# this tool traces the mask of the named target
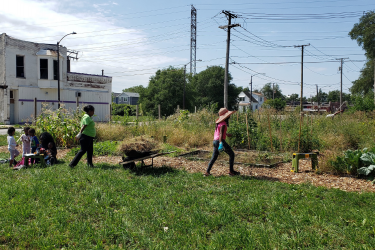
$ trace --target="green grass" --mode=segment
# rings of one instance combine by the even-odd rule
[[[248,177],[232,177],[206,178],[199,174],[191,174],[166,167],[129,170],[124,170],[117,165],[99,164],[93,169],[86,167],[82,161],[75,169],[69,169],[67,162],[43,169],[33,168],[16,171],[8,169],[5,164],[0,165],[0,248],[64,249],[195,249],[199,248],[210,249],[295,249],[299,248],[312,249],[340,249],[344,247],[348,249],[375,249],[374,228],[375,200],[373,193],[350,193],[334,189],[318,188],[308,184],[294,185]]]

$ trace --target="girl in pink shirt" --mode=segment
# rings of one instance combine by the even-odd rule
[[[239,175],[240,173],[234,170],[233,167],[235,154],[234,153],[230,146],[227,144],[225,140],[227,136],[232,136],[229,134],[227,134],[228,121],[231,115],[237,111],[229,111],[225,108],[221,108],[219,111],[219,117],[216,121],[216,127],[214,135],[214,139],[213,144],[214,148],[212,156],[205,174],[203,175],[207,176],[211,175],[210,171],[219,154],[219,151],[224,151],[229,155],[230,159],[229,161],[230,167],[229,175]]]

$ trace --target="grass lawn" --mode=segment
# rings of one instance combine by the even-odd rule
[[[142,170],[124,170],[117,165],[99,164],[93,169],[86,167],[82,162],[74,169],[69,169],[67,162],[43,169],[37,167],[18,171],[9,170],[6,164],[0,165],[0,248],[11,248],[52,249],[60,248],[79,249],[194,249],[198,248],[213,249],[295,249],[299,248],[314,249],[318,248],[329,249],[375,249],[375,244],[375,201],[373,193],[350,193],[334,189],[328,189],[306,185],[293,185],[248,177],[204,177],[200,174],[192,174],[167,167],[149,168]],[[0,153],[0,159],[8,156],[4,153]]]

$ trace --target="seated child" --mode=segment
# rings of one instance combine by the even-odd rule
[[[29,135],[31,139],[30,141],[31,149],[31,153],[35,153],[38,147],[39,147],[39,143],[38,139],[35,135],[35,129],[31,128],[30,130],[29,128]],[[36,159],[34,159],[33,158],[31,163],[34,163],[33,159],[34,160]],[[37,162],[36,160],[35,163]]]
[[[22,146],[23,152],[22,156],[23,158],[25,154],[29,154],[30,152],[30,137],[28,133],[30,128],[29,127],[25,127],[24,130],[24,134],[18,139],[22,141]]]
[[[16,165],[17,163],[18,162],[14,159],[19,155],[19,151],[16,148],[18,145],[15,140],[14,137],[15,132],[15,128],[13,127],[9,127],[7,132],[8,134],[7,139],[8,145],[8,149],[10,153],[10,157],[9,166],[12,167],[12,164]]]
[[[54,151],[55,146],[53,142],[49,142],[48,145],[48,149],[46,151],[46,157],[44,158],[46,162],[47,165],[51,165],[51,166],[57,162],[57,157],[56,159],[57,153],[55,149]]]

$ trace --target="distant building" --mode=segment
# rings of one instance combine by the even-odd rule
[[[265,98],[262,94],[254,92],[252,93],[252,97],[250,91],[244,91],[239,94],[238,99],[239,103],[238,104],[240,113],[241,112],[245,111],[248,109],[255,111],[254,110],[260,109],[265,100]]]
[[[112,81],[112,77],[101,75],[96,75],[70,72],[70,61],[67,55],[67,48],[60,46],[60,69],[57,68],[57,44],[51,44],[35,43],[12,38],[4,33],[0,35],[0,122],[8,124],[21,123],[29,120],[34,114],[34,98],[36,98],[37,115],[40,114],[42,105],[44,103],[48,104],[51,109],[55,110],[58,106],[58,87],[57,74],[59,69],[60,79],[60,102],[66,109],[76,109],[78,103],[79,106],[90,104],[94,106],[95,110],[94,120],[99,121],[106,121],[109,119],[111,99]]]
[[[140,97],[138,93],[128,92],[123,92],[121,93],[114,93],[112,94],[113,98],[113,102],[117,104],[121,104],[136,105],[138,104],[139,97]]]

